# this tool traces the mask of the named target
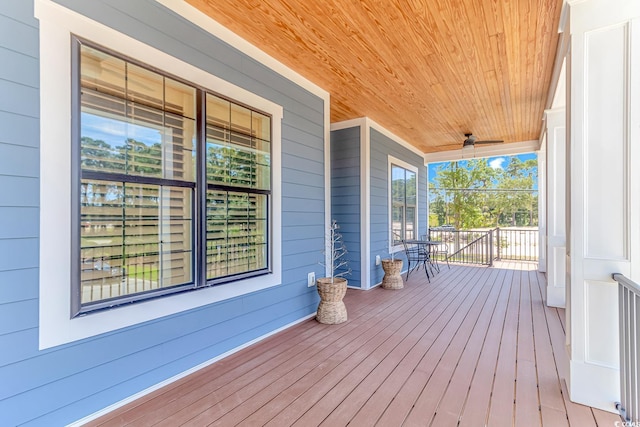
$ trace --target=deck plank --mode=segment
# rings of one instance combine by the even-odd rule
[[[374,425],[388,406],[395,397],[397,393],[424,357],[426,351],[430,349],[440,333],[450,319],[450,315],[442,318],[437,321],[425,326],[424,331],[417,342],[406,355],[406,356],[392,365],[392,370],[376,389],[369,392],[370,396],[367,401],[358,411],[352,419],[350,424],[357,425]],[[474,275],[467,277],[463,285],[462,291],[467,292],[467,286],[475,281],[476,276],[474,271]],[[463,299],[459,292],[453,296],[453,301],[456,302]],[[452,313],[457,305],[456,304],[451,307]],[[344,406],[349,404],[345,402]]]
[[[463,411],[460,417],[460,426],[468,426],[485,425],[487,418],[491,395],[491,392],[496,369],[502,334],[507,313],[507,309],[511,295],[514,270],[505,270],[504,281],[504,288],[508,291],[501,300],[493,319],[487,337],[483,346],[478,364],[467,395]]]
[[[622,418],[617,414],[615,414],[598,409],[594,408],[591,408],[595,421],[598,427],[606,427],[622,425]]]
[[[329,393],[324,394],[321,398],[298,419],[294,425],[298,425],[303,426],[313,424],[325,419],[342,401],[341,397],[345,396],[345,389],[334,389]],[[434,322],[433,326],[426,335],[427,339],[421,345],[429,345],[434,335],[436,336],[445,326],[450,318],[455,314],[453,309],[457,301],[453,298],[449,298],[446,303],[449,308],[441,311],[443,312],[434,312],[429,321]],[[472,276],[465,279],[465,285],[472,281]],[[348,391],[352,388],[350,384],[344,383]],[[461,296],[466,301],[471,297],[467,295]],[[424,347],[419,347],[422,349],[421,353],[424,354]],[[360,375],[360,371],[355,374]],[[463,290],[462,294],[466,294]]]
[[[541,416],[543,425],[568,426],[568,420],[566,414],[566,408],[562,397],[561,384],[551,342],[549,330],[549,321],[559,321],[557,316],[547,319],[543,304],[544,279],[540,273],[531,271],[529,275],[531,286],[533,325],[537,374]]]
[[[495,362],[508,301],[511,288],[509,270],[500,270],[500,274],[497,278],[494,287],[499,288],[499,296],[492,310],[490,320],[486,328],[479,332],[483,333],[482,341],[477,349],[466,348],[468,360],[461,360],[454,376],[440,404],[437,409],[437,413],[430,425],[434,426],[461,424],[465,418],[464,414],[466,410],[466,425],[485,425],[491,386],[495,370]],[[477,395],[478,387],[484,388],[481,395]],[[477,405],[474,409],[468,405],[470,401]]]
[[[353,321],[340,325],[321,325],[311,321],[313,329],[330,332],[324,339],[307,346],[300,352],[292,352],[278,358],[274,367],[270,360],[265,365],[269,364],[268,369],[260,369],[256,370],[225,384],[221,390],[192,403],[162,420],[158,425],[174,426],[188,421],[193,425],[199,425],[201,420],[213,421],[238,407],[262,389],[270,386],[273,382],[286,375],[303,375],[308,366],[320,363],[326,359],[331,360],[340,360],[341,356],[346,357],[357,349],[377,333],[375,320],[376,316],[400,318],[404,315],[404,306],[411,302],[411,298],[401,298],[394,304],[390,305],[384,310],[365,313]],[[300,368],[297,372],[293,368]],[[212,400],[216,405],[211,405]]]
[[[257,425],[282,426],[371,426],[479,426],[541,425],[545,426],[609,426],[620,420],[617,415],[569,402],[565,381],[568,367],[563,320],[565,310],[545,306],[543,301],[546,282],[533,263],[497,262],[493,268],[453,265],[443,270],[428,283],[424,274],[413,274],[403,290],[393,291],[376,288],[369,291],[348,290],[345,300],[350,320],[340,325],[322,325],[311,319],[267,338],[87,424],[92,426]]]
[[[263,346],[253,346],[218,362],[180,381],[181,386],[169,392],[173,399],[159,398],[144,407],[143,411],[138,411],[131,407],[129,411],[135,414],[127,418],[136,425],[154,425],[182,411],[195,402],[200,402],[207,407],[211,397],[216,394],[218,399],[223,398],[224,390],[220,391],[222,387],[227,387],[240,381],[251,384],[255,375],[259,375],[276,367],[303,350],[313,348],[326,337],[339,339],[351,329],[356,329],[368,319],[367,312],[371,312],[369,304],[356,304],[356,319],[348,327],[344,324],[329,328],[322,328],[314,321],[308,321],[268,339],[269,346],[260,351]],[[390,304],[381,299],[374,298],[373,305],[377,301],[380,305],[381,310],[393,309],[394,305],[401,304],[405,299],[399,299]],[[114,422],[106,425],[125,425],[126,423],[114,420]],[[296,336],[296,328],[300,335]]]
[[[510,426],[514,424],[513,414],[514,410],[515,392],[516,360],[518,325],[521,292],[520,283],[520,275],[517,271],[513,277],[511,293],[500,344],[500,350],[498,355],[496,371],[493,384],[487,424],[491,426]]]
[[[500,315],[499,305],[505,306],[508,298],[509,286],[504,285],[505,270],[496,270],[500,273],[494,276],[491,286],[492,290],[474,326],[471,334],[450,376],[449,384],[444,387],[444,393],[433,387],[437,382],[427,384],[421,397],[429,396],[424,401],[429,402],[428,406],[424,404],[417,405],[408,418],[409,422],[413,421],[413,425],[420,425],[421,420],[430,420],[430,426],[456,425],[459,421],[472,379],[480,359],[481,352],[490,330],[490,326],[494,320],[494,315]],[[438,374],[448,368],[444,366],[438,369]],[[432,419],[428,416],[433,412]]]
[[[369,367],[374,367],[370,371],[365,370],[359,378],[360,373],[356,371],[352,372],[335,387],[342,387],[342,392],[332,392],[331,397],[335,401],[338,396],[344,397],[338,400],[336,407],[322,424],[331,425],[339,425],[346,424],[357,410],[370,398],[372,392],[377,389],[384,380],[397,366],[399,361],[403,360],[418,343],[420,338],[425,334],[434,323],[438,317],[442,316],[455,303],[456,297],[463,289],[460,282],[454,286],[448,285],[443,288],[442,302],[432,308],[426,306],[419,308],[420,317],[417,322],[412,322],[409,327],[403,335],[396,333],[394,339],[402,338],[388,355],[374,363],[370,360]],[[354,387],[347,387],[348,382],[357,383],[356,378],[361,379]],[[432,281],[435,283],[441,276]],[[456,273],[462,272],[459,269]],[[347,396],[343,395],[348,392]]]
[[[471,328],[480,312],[483,302],[487,297],[491,290],[486,279],[489,269],[482,274],[465,299],[446,325],[434,343],[425,354],[411,375],[398,392],[389,406],[379,419],[378,425],[383,426],[393,425],[400,420],[405,420],[417,403],[425,386],[430,380],[437,367],[449,349],[449,354],[456,354],[464,344],[464,337],[468,337]],[[442,379],[437,375],[436,380]],[[474,304],[477,300],[481,304]],[[433,415],[429,413],[429,419]]]
[[[338,371],[333,372],[329,375],[322,378],[314,387],[304,391],[304,393],[268,423],[267,425],[279,426],[282,425],[289,425],[297,420],[327,394],[331,393],[336,384],[342,379],[342,375],[348,374],[350,369],[348,366],[341,366]],[[387,318],[379,321],[378,326],[383,328],[392,320]],[[447,283],[442,283],[438,284],[434,280],[434,285],[443,289],[447,289]],[[438,307],[441,304],[446,304],[446,301],[441,303],[439,299],[434,299],[433,303],[438,304],[434,307]],[[431,285],[422,285],[425,286],[415,290],[426,290],[430,289]],[[414,293],[414,289],[409,285],[405,290]],[[441,299],[446,297],[447,293],[440,294]],[[419,300],[414,297],[413,300],[421,304]]]
[[[529,273],[521,270],[520,275],[521,291],[518,330],[516,369],[515,418],[515,425],[539,426],[542,422],[539,409],[539,397],[537,385],[536,356],[534,345],[534,336],[532,311],[531,283]]]
[[[447,296],[441,287],[434,287],[426,294],[422,289],[419,295],[411,299],[411,304],[407,304],[394,318],[390,316],[377,323],[370,329],[376,333],[373,338],[349,354],[339,354],[331,355],[332,363],[327,364],[321,356],[317,361],[309,361],[309,370],[304,372],[305,376],[303,383],[296,384],[295,380],[286,384],[287,378],[279,379],[277,384],[273,384],[272,391],[264,390],[245,402],[233,412],[220,419],[215,425],[231,425],[250,416],[246,423],[252,423],[257,419],[264,421],[270,413],[282,405],[282,396],[278,404],[274,404],[273,399],[279,398],[278,391],[296,385],[297,391],[285,396],[285,400],[299,396],[301,389],[315,387],[325,388],[332,387],[329,395],[336,399],[340,395],[344,394],[350,384],[356,381],[360,372],[366,372],[374,367],[394,349],[400,339],[418,325],[430,311],[434,309],[442,298]],[[268,403],[268,409],[260,409]],[[316,403],[315,408],[322,404]]]
[[[487,278],[486,285],[489,292],[476,300],[473,305],[478,309],[469,312],[436,367],[429,380],[423,388],[405,422],[406,426],[419,426],[432,423],[438,425],[433,418],[438,414],[445,416],[450,414],[440,412],[440,403],[449,404],[455,406],[455,402],[467,392],[473,366],[475,365],[480,348],[490,320],[490,316],[497,300],[501,287],[493,286],[498,276],[492,273],[492,277]],[[453,392],[450,402],[445,402],[443,397],[447,391]],[[460,380],[466,378],[466,389],[460,387]],[[458,421],[457,416],[453,423]],[[494,269],[494,273],[500,271]]]

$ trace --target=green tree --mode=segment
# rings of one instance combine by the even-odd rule
[[[443,195],[440,203],[445,203],[445,222],[453,225],[457,228],[465,228],[480,227],[485,225],[485,215],[489,210],[488,200],[481,190],[492,186],[495,179],[495,172],[488,164],[486,159],[475,159],[463,162],[453,162],[440,166],[437,171],[438,175],[435,179],[436,187],[443,190]]]
[[[522,161],[516,157],[510,157],[503,169],[490,167],[486,159],[480,159],[442,164],[437,169],[437,174],[433,183],[429,185],[430,207],[430,225],[452,224],[459,229],[507,225],[536,225],[538,200],[534,186],[537,174],[537,159]]]

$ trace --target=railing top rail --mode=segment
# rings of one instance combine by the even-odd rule
[[[620,273],[613,273],[612,276],[613,280],[617,281],[617,282],[622,284],[633,290],[636,293],[640,295],[640,285]]]

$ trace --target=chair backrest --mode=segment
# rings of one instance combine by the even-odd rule
[[[420,249],[420,246],[414,245],[409,245],[403,238],[402,242],[405,252],[408,261],[422,261],[424,257],[424,255]]]

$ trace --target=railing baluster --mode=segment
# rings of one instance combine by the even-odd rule
[[[640,302],[640,285],[620,274],[614,273],[611,277],[618,282],[619,296],[619,329],[620,373],[620,394],[621,402],[616,404],[621,416],[628,422],[640,422],[640,409],[638,359],[640,355],[640,328],[638,327]]]
[[[538,252],[537,248],[538,236],[538,229],[502,229],[498,227],[485,231],[442,229],[429,229],[429,240],[442,241],[448,244],[450,253],[449,260],[454,262],[480,264],[492,266],[494,260],[538,261]]]

